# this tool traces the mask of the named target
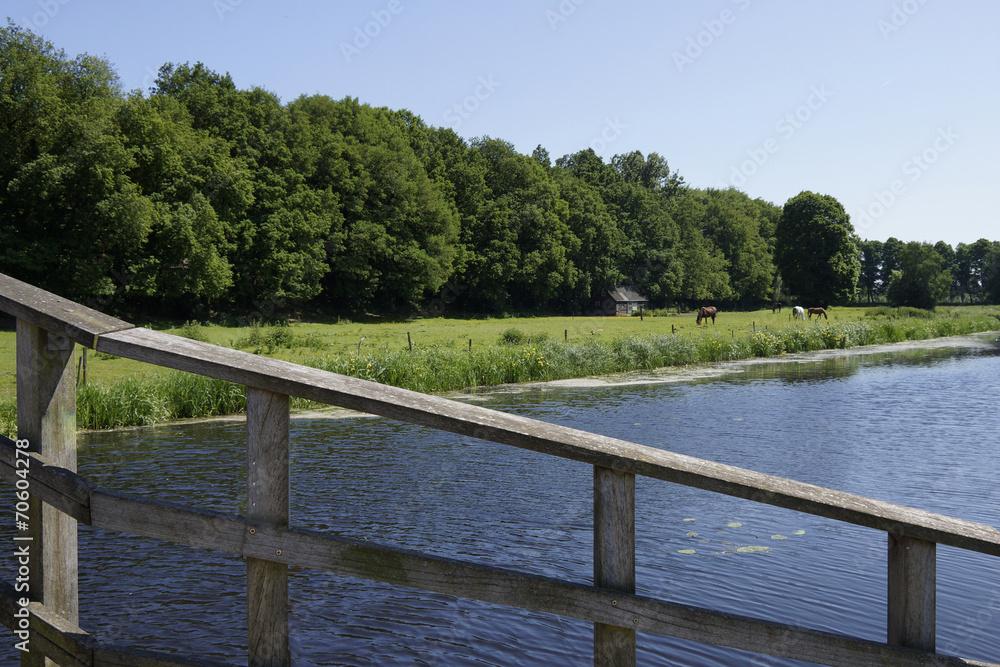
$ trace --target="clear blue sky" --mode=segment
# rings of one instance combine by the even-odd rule
[[[1000,3],[990,0],[762,0],[660,1],[552,0],[503,2],[383,0],[336,1],[174,0],[168,3],[85,0],[10,0],[3,4],[7,16],[73,55],[84,52],[105,57],[116,67],[125,89],[148,89],[162,63],[200,62],[220,73],[229,72],[240,88],[263,87],[288,102],[303,94],[351,96],[371,105],[410,109],[431,125],[451,127],[466,138],[489,136],[511,141],[519,152],[529,153],[540,143],[554,158],[591,146],[606,159],[627,151],[657,152],[694,187],[731,186],[779,205],[805,189],[834,196],[845,206],[861,238],[971,243],[981,237],[1000,241],[997,206],[991,201],[1000,141],[1000,91],[995,82],[1000,58]]]

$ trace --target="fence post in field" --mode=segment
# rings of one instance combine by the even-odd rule
[[[888,621],[887,644],[935,652],[936,618],[936,543],[905,536],[889,533],[888,582]]]
[[[76,471],[76,393],[73,363],[74,343],[66,337],[47,331],[19,318],[16,326],[17,392],[17,422],[18,440],[28,440],[30,451],[38,452],[53,465]],[[19,528],[17,536],[31,539],[17,542],[18,547],[27,546],[30,553],[29,589],[31,599],[41,602],[48,609],[75,624],[79,622],[77,531],[77,520],[32,496],[29,506],[26,530]],[[36,650],[22,655],[22,666],[55,665]]]
[[[247,515],[250,520],[283,528],[289,526],[289,396],[247,387]],[[247,557],[248,655],[248,667],[285,667],[290,665],[288,618],[288,565],[256,558]]]
[[[594,465],[594,585],[627,593],[635,593],[635,475],[617,471]],[[636,664],[636,633],[634,629],[626,629],[611,625],[594,623],[594,667],[604,666],[627,667]]]

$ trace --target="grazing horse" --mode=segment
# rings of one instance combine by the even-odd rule
[[[805,309],[800,306],[795,306],[792,311],[792,315],[793,319],[802,319],[803,321],[806,319],[805,314]]]
[[[809,308],[808,312],[810,320],[813,315],[816,315],[817,317],[822,316],[826,319],[828,318],[825,308],[816,307],[814,308]]]
[[[699,310],[696,322],[697,325],[700,325],[701,321],[705,319],[707,325],[707,318],[711,317],[713,325],[715,323],[715,319],[718,312],[717,307],[703,307]]]
[[[776,312],[780,314],[781,310],[783,306],[788,305],[784,301],[776,300],[772,302],[772,313]]]

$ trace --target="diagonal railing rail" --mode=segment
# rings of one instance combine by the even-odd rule
[[[77,626],[76,571],[76,523],[213,550],[247,558],[248,665],[290,665],[287,567],[293,565],[593,622],[595,665],[635,665],[637,632],[647,632],[825,665],[988,665],[935,652],[936,544],[942,544],[1000,557],[1000,533],[993,527],[678,454],[599,435],[138,328],[0,274],[0,309],[18,318],[18,440],[0,438],[0,473],[20,491],[30,489],[31,506],[25,516],[32,553],[29,600],[9,585],[0,588],[0,622],[30,638],[31,653],[22,662],[35,665],[42,655],[63,665],[195,665],[222,664],[103,645]],[[306,530],[289,525],[288,486],[289,395],[578,461],[594,467],[594,582],[592,586]],[[888,612],[885,643],[683,605],[635,594],[635,475],[699,488],[887,532]],[[75,473],[74,384],[67,381],[74,343],[118,356],[247,385],[247,516],[231,515],[99,489]]]

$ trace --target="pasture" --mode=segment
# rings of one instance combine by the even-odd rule
[[[473,387],[583,377],[700,363],[773,356],[789,352],[851,347],[996,330],[1000,329],[1000,307],[945,307],[932,313],[902,308],[830,308],[829,319],[794,320],[790,309],[719,313],[714,324],[709,320],[696,325],[696,313],[635,317],[425,318],[396,322],[295,322],[282,326],[226,327],[190,322],[164,330],[178,335],[418,391],[434,393]],[[88,351],[85,388],[78,346],[78,422],[82,428],[107,428],[241,412],[243,397],[241,387]],[[14,330],[0,330],[0,431],[12,430],[16,392]],[[293,403],[298,408],[310,407],[305,402]]]
[[[677,333],[681,335],[703,337],[724,333],[735,337],[756,330],[778,330],[796,325],[791,320],[791,308],[784,308],[781,314],[773,314],[769,309],[750,312],[720,312],[715,324],[695,325],[696,312],[667,316],[621,317],[423,318],[400,322],[333,323],[293,322],[287,327],[226,327],[207,324],[180,324],[163,330],[176,334],[300,363],[316,357],[347,355],[378,351],[409,350],[408,334],[415,348],[443,347],[467,350],[471,341],[473,349],[497,344],[502,333],[515,328],[533,340],[564,341],[609,340],[622,336]],[[87,382],[101,384],[148,373],[152,370],[144,364],[87,351]],[[13,400],[15,393],[15,333],[11,326],[0,329],[0,402]],[[856,320],[864,316],[865,308],[837,308],[830,311],[831,321]]]

